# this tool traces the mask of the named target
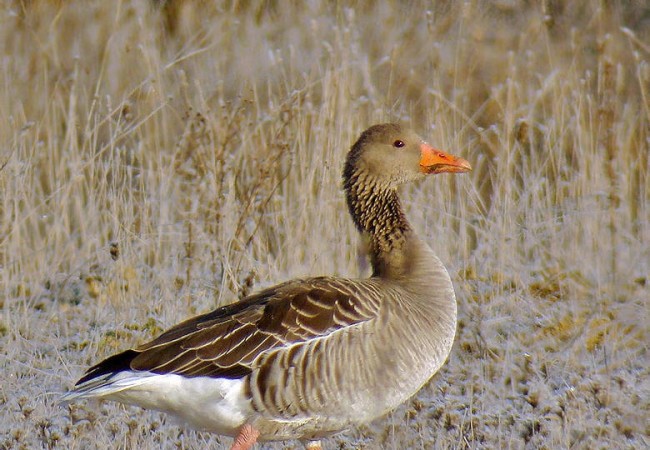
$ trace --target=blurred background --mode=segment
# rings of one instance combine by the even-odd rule
[[[449,362],[415,398],[384,418],[327,440],[324,447],[343,449],[636,449],[650,446],[650,371],[648,361],[650,249],[650,5],[644,1],[387,1],[383,2],[271,1],[51,1],[5,1],[0,8],[0,363],[0,448],[100,448],[153,449],[228,448],[229,439],[188,430],[163,414],[106,402],[59,405],[57,401],[90,364],[151,338],[178,321],[242,297],[259,288],[294,277],[327,274],[355,277],[369,275],[342,197],[341,172],[345,154],[360,132],[374,123],[396,121],[409,124],[432,145],[470,160],[471,174],[432,177],[401,192],[408,218],[450,269],[459,302],[459,329]],[[299,449],[297,442],[260,445],[265,449]]]

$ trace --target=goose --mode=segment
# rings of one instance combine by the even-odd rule
[[[446,268],[423,239],[419,238],[405,217],[396,190],[402,183],[418,180],[429,174],[470,172],[469,162],[431,147],[413,131],[399,124],[377,124],[364,131],[348,153],[343,172],[344,189],[349,212],[359,232],[366,238],[372,270],[370,278],[354,279],[322,276],[288,281],[265,289],[242,300],[182,322],[147,343],[115,355],[89,368],[63,400],[96,397],[162,411],[176,416],[193,428],[233,437],[232,450],[249,450],[256,442],[297,439],[309,450],[321,449],[321,439],[380,417],[412,397],[441,367],[450,353],[456,330],[457,308],[453,286]]]

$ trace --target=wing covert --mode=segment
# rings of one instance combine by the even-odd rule
[[[324,337],[334,332],[372,319],[378,315],[379,300],[368,301],[368,293],[358,281],[323,278],[299,280],[279,285],[260,292],[239,302],[191,319],[172,328],[154,340],[135,349],[138,354],[130,362],[130,369],[160,373],[171,373],[190,377],[203,376],[239,378],[250,373],[258,356],[273,349],[309,342],[313,339]]]

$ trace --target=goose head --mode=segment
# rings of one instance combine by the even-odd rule
[[[420,179],[429,174],[434,174],[446,172],[457,173],[470,171],[471,167],[468,161],[436,149],[428,144],[413,131],[398,124],[387,123],[372,126],[362,133],[357,141],[352,147],[348,155],[344,171],[344,178],[346,187],[350,187],[351,178],[362,178],[367,182],[389,188],[394,188],[403,183]]]

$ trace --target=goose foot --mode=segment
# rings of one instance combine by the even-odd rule
[[[240,430],[233,443],[231,450],[249,450],[255,444],[260,433],[252,425],[248,424],[244,424]]]

